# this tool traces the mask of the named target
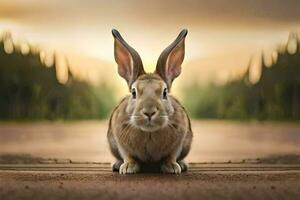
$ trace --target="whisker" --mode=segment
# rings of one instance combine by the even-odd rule
[[[127,136],[131,125],[128,123],[124,128],[121,133],[120,135],[120,139],[123,139],[121,140],[126,141],[128,136]]]
[[[129,117],[135,119],[140,118],[145,118],[143,116],[137,115],[132,115]]]
[[[177,128],[171,123],[173,122],[168,121],[168,124],[167,125],[175,129]]]

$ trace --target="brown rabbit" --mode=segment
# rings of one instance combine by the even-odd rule
[[[141,164],[145,165],[154,163],[159,164],[160,170],[164,173],[172,173],[179,174],[183,171],[186,171],[188,166],[183,160],[189,152],[191,145],[193,135],[189,118],[185,110],[175,98],[169,94],[172,82],[181,72],[181,65],[184,59],[185,49],[185,38],[187,34],[187,30],[182,30],[174,42],[169,45],[161,54],[158,60],[155,73],[145,73],[141,59],[138,53],[130,46],[125,41],[117,30],[111,30],[114,37],[114,52],[115,60],[118,65],[118,74],[127,81],[131,95],[126,96],[114,110],[110,118],[107,136],[111,152],[117,160],[113,165],[113,170],[123,174],[138,173],[141,169]]]

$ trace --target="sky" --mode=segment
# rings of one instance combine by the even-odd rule
[[[122,81],[117,77],[113,54],[113,40],[110,29],[115,28],[119,30],[127,42],[138,51],[141,56],[147,71],[153,71],[158,57],[162,50],[174,40],[181,29],[187,28],[189,33],[186,39],[186,55],[183,67],[182,80],[195,80],[205,84],[211,81],[223,82],[245,71],[250,58],[259,57],[262,51],[271,55],[278,45],[286,41],[290,31],[300,31],[300,0],[294,0],[212,0],[154,0],[150,1],[134,0],[112,0],[108,1],[98,0],[81,1],[77,0],[53,0],[49,1],[31,0],[0,0],[0,31],[10,30],[16,40],[25,40],[38,45],[46,52],[56,51],[67,56],[74,72],[93,81],[105,80]],[[259,69],[254,67],[252,71],[253,80],[257,79]]]

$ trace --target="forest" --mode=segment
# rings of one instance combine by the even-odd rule
[[[250,61],[246,72],[240,77],[229,81],[223,85],[209,84],[205,86],[194,83],[184,88],[183,92],[185,105],[193,117],[200,118],[233,119],[239,119],[246,120],[250,119],[265,120],[298,120],[300,117],[300,43],[299,36],[295,33],[291,33],[286,44],[278,47],[275,54],[272,58],[272,63],[267,65],[265,61],[265,57],[262,53],[260,66],[261,71],[259,80],[253,84],[250,80],[249,75],[252,66]]]
[[[86,81],[81,80],[73,75],[70,69],[67,59],[59,59],[55,53],[51,58],[51,62],[42,58],[42,51],[38,48],[27,43],[18,44],[14,42],[9,32],[5,32],[0,39],[0,119],[28,120],[33,119],[45,119],[49,120],[70,119],[81,119],[102,118],[106,117],[112,108],[115,101],[113,91],[107,85],[103,84],[96,86],[92,85]],[[66,81],[62,83],[57,77],[58,62],[64,62],[67,72]]]
[[[44,119],[48,120],[71,119],[101,119],[107,117],[116,103],[115,91],[105,83],[94,85],[73,75],[66,58],[60,59],[55,52],[49,61],[45,59],[42,51],[38,48],[27,43],[18,44],[14,42],[9,32],[4,32],[0,39],[0,119],[27,120],[37,120]],[[184,105],[192,116],[196,118],[230,119],[247,120],[255,119],[260,120],[298,120],[300,116],[300,41],[297,33],[291,33],[287,43],[276,50],[276,57],[272,57],[272,64],[266,65],[264,55],[261,56],[261,74],[259,80],[253,83],[249,79],[251,67],[251,60],[246,72],[238,78],[233,79],[222,85],[214,84],[201,85],[197,83],[186,85],[182,92]],[[62,61],[67,71],[65,81],[61,81],[57,78],[58,66]]]

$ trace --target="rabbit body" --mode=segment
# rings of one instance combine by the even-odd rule
[[[193,137],[190,120],[185,110],[181,105],[178,100],[169,94],[172,82],[181,73],[181,66],[184,56],[184,40],[188,30],[183,30],[178,36],[176,40],[164,50],[158,60],[155,73],[145,73],[141,59],[136,51],[124,41],[118,31],[113,30],[113,35],[115,39],[115,59],[118,65],[118,74],[126,80],[131,94],[125,97],[114,110],[110,118],[107,136],[110,149],[116,160],[113,166],[113,170],[119,171],[120,174],[138,173],[141,169],[141,164],[145,164],[156,163],[160,165],[160,170],[165,173],[173,173],[177,174],[187,170],[188,166],[183,160],[189,152]]]
[[[111,151],[116,158],[120,160],[124,159],[123,154],[128,154],[134,158],[145,163],[152,162],[160,162],[164,159],[174,155],[177,160],[182,160],[189,152],[192,140],[192,133],[189,119],[184,109],[175,98],[171,97],[173,106],[175,107],[175,112],[170,118],[170,124],[163,128],[154,132],[147,132],[130,125],[130,117],[126,113],[126,109],[129,97],[125,97],[114,111],[110,119],[108,134],[108,140],[110,145]]]

